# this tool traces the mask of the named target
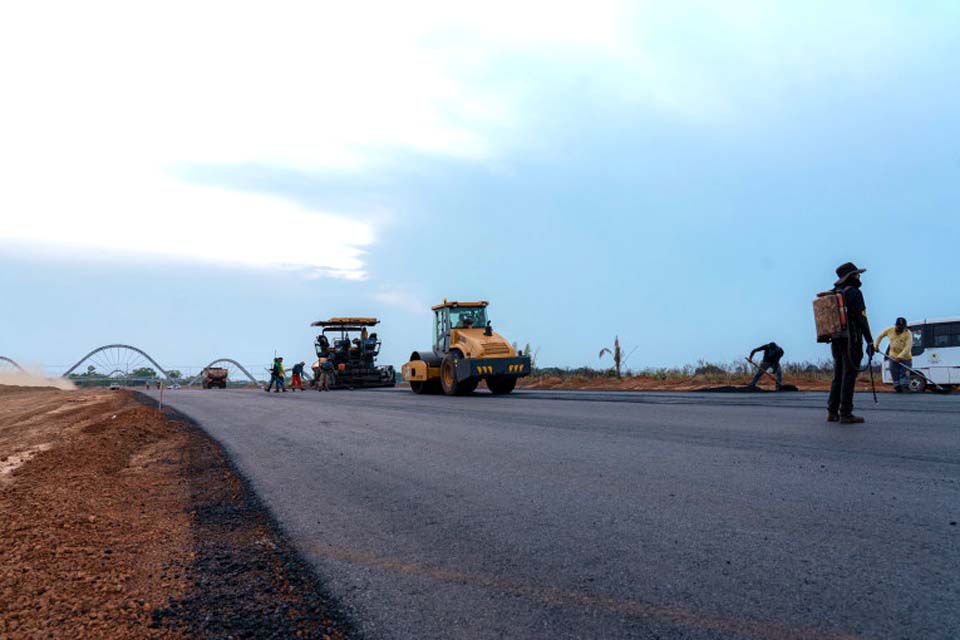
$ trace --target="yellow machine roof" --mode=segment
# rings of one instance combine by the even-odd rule
[[[379,323],[378,319],[370,317],[334,317],[327,320],[320,320],[312,322],[310,326],[319,326],[323,327],[334,326],[373,326]]]
[[[489,305],[488,301],[447,301],[445,298],[443,303],[432,307],[432,310],[436,310],[448,307],[485,307]]]

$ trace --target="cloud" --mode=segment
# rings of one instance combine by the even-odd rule
[[[631,2],[608,0],[580,3],[493,0],[472,7],[436,0],[412,0],[402,3],[351,3],[279,1],[265,5],[230,2],[168,2],[154,5],[96,0],[84,3],[42,2],[7,3],[0,11],[0,57],[7,96],[2,106],[5,147],[39,159],[68,148],[95,162],[105,156],[163,167],[178,163],[257,163],[300,168],[364,169],[387,147],[483,160],[494,156],[508,142],[503,133],[519,135],[542,114],[536,96],[550,96],[546,85],[574,75],[602,88],[612,100],[681,115],[721,110],[768,91],[780,92],[799,75],[876,73],[911,46],[917,29],[908,12],[863,5],[830,9],[787,3],[693,1],[680,3]]]
[[[66,3],[6,6],[3,18],[9,28],[0,47],[19,102],[5,105],[6,115],[20,117],[21,142],[65,144],[99,155],[122,153],[161,165],[178,161],[239,163],[253,161],[301,167],[355,166],[365,162],[368,147],[396,145],[421,150],[472,156],[485,154],[487,145],[459,120],[482,117],[485,101],[449,72],[441,56],[421,46],[409,28],[416,22],[403,11],[356,11],[333,3],[279,2],[269,6],[226,2],[192,3],[174,2],[151,6],[95,1],[82,8]]]
[[[168,259],[252,267],[292,267],[316,275],[353,279],[365,278],[362,259],[364,248],[376,241],[370,225],[343,213],[310,211],[288,201],[266,195],[248,194],[179,183],[167,177],[113,167],[108,181],[96,171],[75,171],[69,176],[60,175],[55,185],[35,180],[28,170],[4,190],[5,214],[0,219],[0,240],[8,245],[34,247],[84,259],[99,258]]]
[[[278,3],[269,9],[234,3],[176,3],[134,7],[128,3],[94,2],[82,8],[65,2],[0,7],[0,73],[7,97],[0,105],[0,173],[7,188],[0,191],[0,242],[21,247],[59,247],[70,255],[184,259],[257,267],[302,266],[329,277],[364,278],[363,249],[375,241],[370,220],[390,217],[391,212],[307,210],[277,197],[186,184],[174,178],[174,168],[185,164],[252,163],[267,166],[353,171],[370,165],[381,149],[393,147],[477,159],[490,153],[487,143],[464,122],[485,118],[495,109],[444,70],[443,60],[405,40],[410,34],[369,15],[312,3]]]
[[[542,123],[558,111],[553,102],[576,103],[586,91],[599,94],[600,103],[625,112],[679,120],[698,126],[728,126],[734,119],[749,126],[764,111],[788,104],[798,85],[815,92],[825,79],[869,77],[899,62],[931,20],[871,4],[822,7],[747,1],[662,3],[599,0],[587,4],[497,0],[469,6],[437,0],[398,3],[274,2],[269,4],[177,1],[150,4],[96,0],[84,2],[7,2],[0,9],[0,73],[6,94],[0,106],[0,174],[6,186],[0,193],[0,240],[35,246],[55,245],[79,252],[160,256],[262,267],[293,264],[335,277],[363,278],[363,249],[374,243],[369,212],[304,209],[276,197],[184,184],[173,176],[174,166],[249,165],[311,171],[372,172],[391,149],[482,162],[498,159],[526,140],[544,139]],[[574,128],[601,116],[573,107]]]

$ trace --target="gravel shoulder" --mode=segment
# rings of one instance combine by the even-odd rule
[[[5,543],[0,559],[0,638],[68,637],[83,638],[343,638],[355,636],[316,577],[291,548],[249,488],[235,472],[217,444],[190,423],[169,418],[127,392],[0,387],[0,537]]]

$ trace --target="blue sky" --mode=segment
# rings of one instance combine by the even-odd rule
[[[439,2],[361,10],[332,4],[271,3],[269,11],[171,3],[148,12],[123,5],[56,6],[63,21],[50,25],[50,6],[0,9],[0,72],[18,99],[0,105],[0,166],[6,183],[0,194],[0,353],[57,370],[102,343],[125,342],[141,346],[167,367],[196,368],[221,355],[255,366],[278,352],[293,360],[311,357],[312,319],[343,314],[378,315],[386,362],[398,363],[430,341],[430,306],[444,297],[490,299],[494,325],[512,340],[538,346],[541,365],[598,366],[597,352],[619,334],[635,368],[735,360],[763,341],[778,340],[791,360],[822,360],[828,353],[813,340],[811,296],[832,283],[834,267],[848,259],[868,268],[864,289],[874,326],[888,326],[898,314],[916,318],[960,315],[960,289],[954,285],[960,184],[959,8],[955,3],[676,3],[493,3],[469,13]]]

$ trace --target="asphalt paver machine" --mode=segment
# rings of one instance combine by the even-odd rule
[[[396,374],[393,365],[380,366],[375,363],[379,355],[382,342],[372,328],[379,324],[379,319],[368,317],[336,317],[314,322],[310,326],[322,328],[315,341],[315,349],[318,359],[312,366],[314,377],[312,385],[317,384],[321,362],[328,360],[334,365],[334,378],[331,388],[353,388],[392,387],[396,385]]]

